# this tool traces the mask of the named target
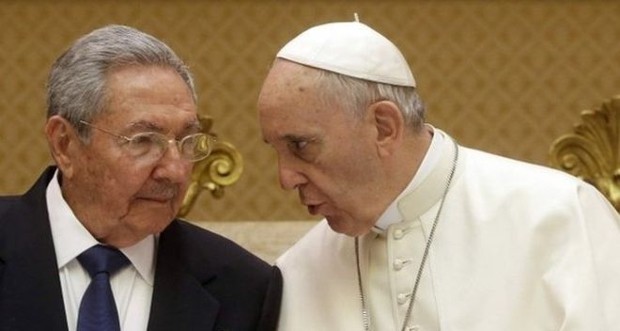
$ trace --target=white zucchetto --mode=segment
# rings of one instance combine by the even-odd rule
[[[276,57],[312,67],[370,81],[402,86],[416,87],[416,82],[405,58],[396,46],[388,39],[363,23],[354,21],[329,23],[313,27],[303,32],[286,44],[278,53]]]

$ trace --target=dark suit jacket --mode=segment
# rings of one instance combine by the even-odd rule
[[[153,297],[148,327],[148,331],[181,330],[211,330],[216,331],[275,330],[278,317],[282,286],[282,278],[278,269],[270,266],[231,241],[213,233],[180,220],[174,220],[161,234],[158,247]],[[45,190],[56,168],[50,167],[24,196],[0,197],[0,330],[46,331],[67,330],[67,325],[58,270],[46,205]]]

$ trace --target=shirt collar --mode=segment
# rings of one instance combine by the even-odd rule
[[[73,260],[83,252],[89,248],[99,243],[88,231],[76,217],[64,198],[59,183],[60,172],[57,169],[54,176],[48,185],[46,192],[46,199],[50,224],[58,268],[60,269]],[[155,265],[154,260],[157,241],[155,236],[151,235],[132,246],[120,249],[129,260],[141,276],[148,284],[152,285],[154,281],[154,269]]]
[[[391,225],[402,221],[397,202],[404,196],[411,192],[420,185],[420,184],[431,172],[441,156],[441,143],[444,138],[442,134],[431,126],[427,124],[428,127],[432,130],[433,134],[432,140],[419,168],[407,186],[387,208],[374,225],[372,230],[382,235],[388,228]]]

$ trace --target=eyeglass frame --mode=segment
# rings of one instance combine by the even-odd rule
[[[154,131],[140,132],[130,136],[123,135],[115,133],[109,130],[98,127],[89,122],[84,120],[80,120],[79,123],[107,134],[116,138],[122,139],[126,143],[131,144],[138,137],[143,137],[147,135],[150,137],[162,137],[158,140],[164,144],[158,144],[156,140],[152,140],[155,146],[161,146],[161,154],[154,160],[159,160],[166,152],[170,146],[170,144],[174,142],[181,157],[186,160],[192,162],[198,162],[208,157],[213,150],[213,143],[217,140],[215,136],[200,132],[188,135],[180,139],[170,138],[164,134]],[[202,136],[206,138],[208,149],[204,156],[197,158],[189,158],[183,151],[183,142],[190,138],[198,137],[196,136]]]

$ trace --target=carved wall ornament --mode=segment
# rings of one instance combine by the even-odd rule
[[[243,160],[241,155],[237,149],[230,143],[217,138],[209,157],[195,163],[192,173],[191,182],[178,214],[179,218],[187,215],[195,203],[201,192],[205,190],[209,191],[214,198],[221,198],[224,194],[224,188],[233,184],[239,179],[243,171]],[[200,115],[199,118],[204,133],[217,137],[211,130],[213,123],[212,117]]]
[[[620,211],[620,139],[619,135],[620,117],[620,94],[603,103],[600,109],[581,111],[582,122],[574,126],[573,133],[563,135],[553,142],[550,149],[551,161],[552,166],[576,176],[593,185],[606,196],[616,209]]]

